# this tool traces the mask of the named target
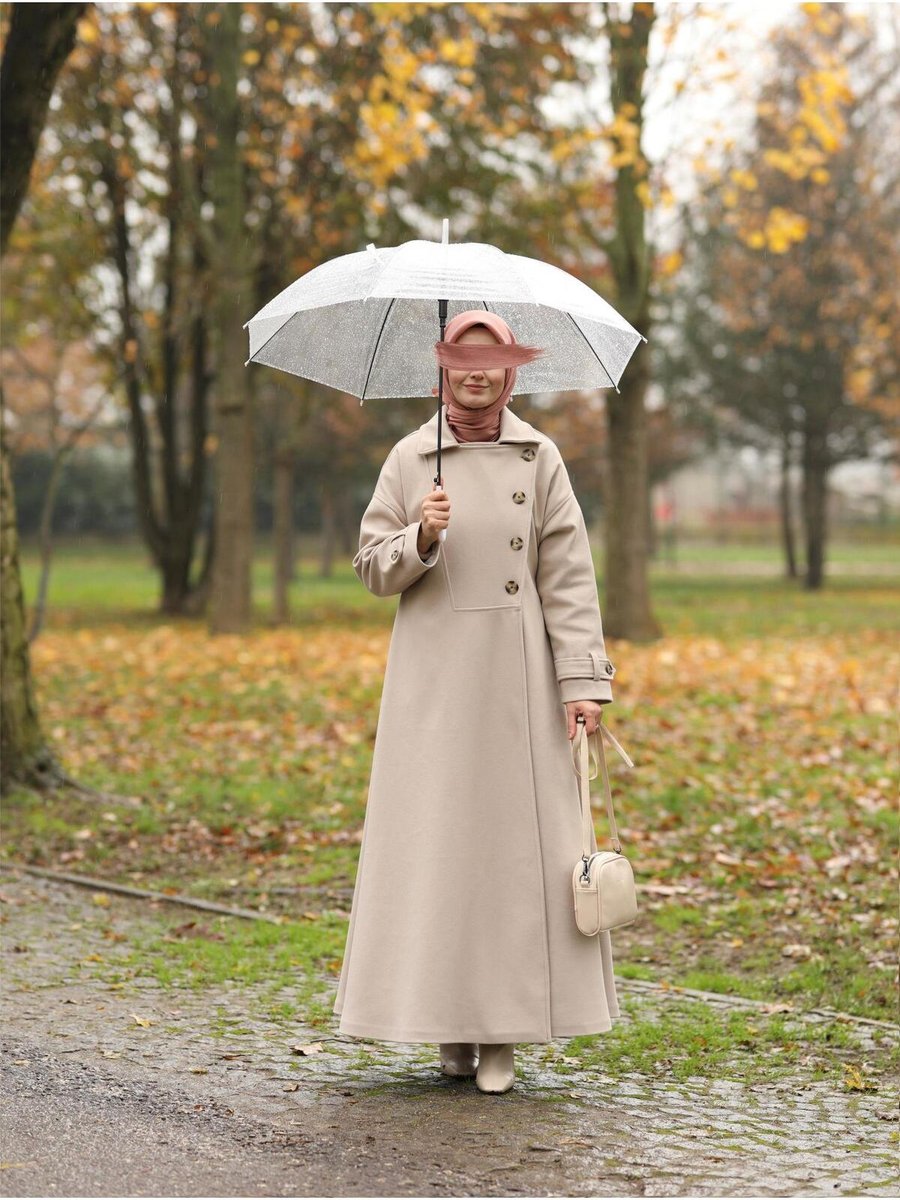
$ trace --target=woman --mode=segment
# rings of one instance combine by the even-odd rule
[[[335,1007],[341,1033],[382,1040],[438,1043],[444,1074],[475,1077],[479,1091],[506,1092],[514,1083],[514,1044],[606,1031],[619,1014],[609,932],[586,938],[574,924],[571,875],[581,849],[580,799],[571,746],[578,714],[584,714],[586,736],[596,731],[615,671],[605,652],[594,567],[582,513],[556,443],[508,409],[517,366],[541,352],[521,346],[498,315],[475,309],[454,316],[436,350],[443,374],[442,488],[435,488],[437,414],[397,443],[387,457],[362,522],[354,569],[375,596],[400,595],[385,672],[355,889]]]

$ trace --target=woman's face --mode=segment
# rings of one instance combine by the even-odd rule
[[[488,407],[497,400],[503,389],[506,372],[505,368],[459,370],[447,369],[451,389],[461,404],[474,409]],[[497,345],[497,340],[485,326],[473,326],[456,339],[457,344],[477,343],[491,345]]]

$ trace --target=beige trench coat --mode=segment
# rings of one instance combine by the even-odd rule
[[[334,1011],[344,1034],[394,1041],[520,1043],[605,1031],[619,1014],[609,932],[587,938],[575,927],[571,875],[581,851],[579,792],[563,704],[569,700],[611,701],[614,669],[605,652],[595,575],[583,516],[556,443],[504,407],[498,442],[457,443],[442,411],[442,473],[451,508],[448,532],[424,561],[416,549],[421,505],[436,476],[436,415],[393,446],[364,515],[354,567],[363,584],[378,597],[400,594],[385,671],[354,894]]]

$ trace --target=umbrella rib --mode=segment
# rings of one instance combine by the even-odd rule
[[[571,313],[565,313],[572,322],[607,375],[617,394],[621,394],[620,390],[600,357]]]
[[[376,341],[372,356],[371,356],[366,378],[360,399],[360,404],[364,403],[365,394],[371,374],[388,317],[395,302],[396,297],[391,297],[390,302],[386,310]]]
[[[270,342],[290,324],[299,313],[295,312],[290,314],[285,322],[275,330],[257,350],[245,361],[244,365],[247,366],[251,362],[258,362],[256,356],[266,349]],[[269,365],[271,364],[259,363],[259,365]]]

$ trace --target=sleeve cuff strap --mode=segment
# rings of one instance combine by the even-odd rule
[[[575,678],[585,680],[602,681],[607,682],[611,681],[616,672],[614,667],[610,660],[596,652],[590,650],[586,655],[574,657],[564,657],[555,659],[555,668],[558,681]]]

